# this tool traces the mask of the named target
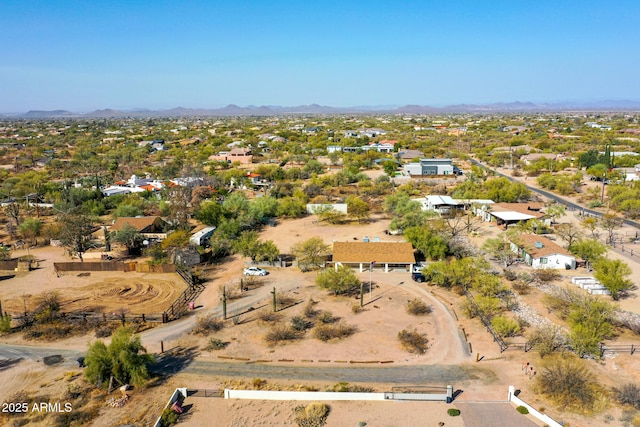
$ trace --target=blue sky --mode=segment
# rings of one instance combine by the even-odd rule
[[[577,1],[517,0],[327,1],[139,1],[3,0],[0,16],[0,112],[19,112],[35,109],[64,109],[84,113],[99,108],[131,109],[140,108],[165,109],[175,107],[210,108],[228,105],[296,105],[313,103],[336,106],[420,104],[439,106],[462,103],[640,100],[639,78],[640,2],[634,0],[609,2],[587,0]]]

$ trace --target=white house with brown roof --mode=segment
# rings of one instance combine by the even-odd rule
[[[523,234],[510,242],[511,250],[522,258],[524,262],[536,269],[576,269],[576,260],[574,256],[562,247],[549,239],[542,236],[530,234]]]
[[[358,267],[360,272],[362,272],[369,268],[384,266],[384,271],[388,272],[390,268],[398,268],[398,267],[412,271],[413,266],[416,262],[415,258],[414,249],[411,243],[405,242],[369,242],[355,241],[353,242],[334,242],[332,261],[336,269],[341,265],[345,265],[353,267]]]

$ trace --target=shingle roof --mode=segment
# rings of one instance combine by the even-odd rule
[[[373,261],[377,263],[415,263],[415,258],[413,246],[409,243],[405,242],[333,242],[333,261],[345,263],[369,263]]]
[[[147,217],[119,217],[111,227],[109,231],[119,231],[123,229],[126,223],[132,226],[138,231],[141,231],[153,225],[157,220],[162,221],[161,217],[155,216],[151,216]]]
[[[568,256],[572,256],[572,254],[562,247],[549,239],[539,235],[527,234],[522,234],[517,238],[515,243],[534,258],[542,257],[554,254],[559,254]],[[536,241],[542,244],[541,248],[536,247]]]

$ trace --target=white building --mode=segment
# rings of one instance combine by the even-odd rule
[[[510,242],[511,250],[519,255],[525,263],[536,269],[576,269],[576,260],[574,256],[565,249],[554,242],[540,235],[524,234],[519,236],[516,240]]]

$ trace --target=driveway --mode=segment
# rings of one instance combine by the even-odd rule
[[[465,427],[537,427],[539,425],[527,418],[529,417],[517,412],[514,406],[508,402],[456,402],[455,405],[461,412]]]

